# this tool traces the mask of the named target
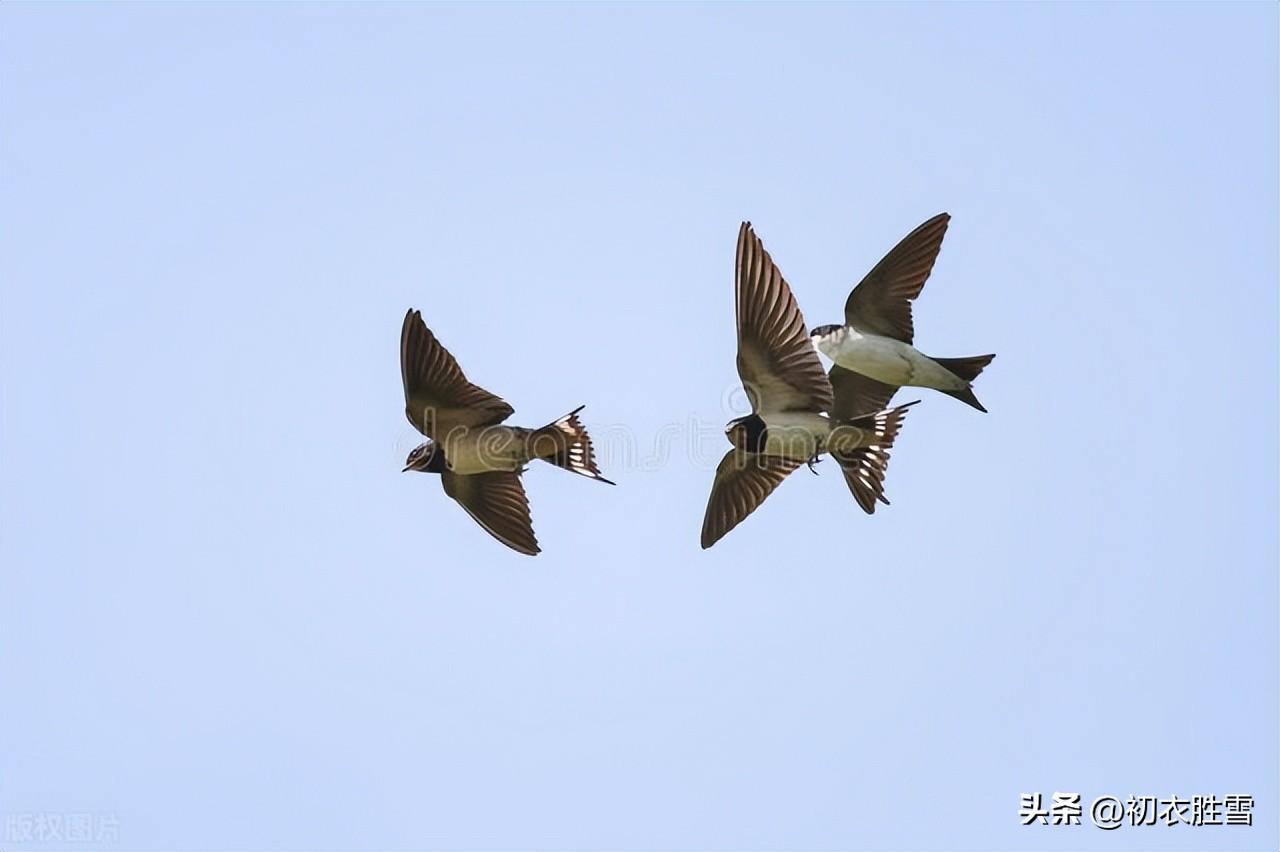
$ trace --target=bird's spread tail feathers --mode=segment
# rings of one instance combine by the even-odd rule
[[[902,426],[907,409],[920,401],[916,400],[896,407],[857,417],[847,421],[846,425],[868,431],[873,436],[855,449],[839,451],[832,450],[832,456],[839,462],[847,484],[860,507],[869,514],[874,513],[877,500],[888,506],[889,502],[883,495],[884,482],[889,458],[889,452]]]
[[[601,475],[597,465],[591,440],[585,428],[577,416],[584,406],[579,407],[548,425],[534,431],[531,436],[533,457],[582,475],[609,484],[616,484]]]
[[[934,361],[961,379],[967,382],[973,382],[983,370],[994,358],[994,354],[959,358],[933,358]],[[967,387],[957,391],[942,391],[985,413],[986,410],[978,400],[971,387]]]
[[[988,364],[995,358],[995,353],[986,355],[965,357],[961,358],[933,358],[933,360],[963,380],[970,382],[974,381]]]

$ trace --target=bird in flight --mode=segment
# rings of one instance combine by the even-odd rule
[[[528,503],[520,477],[528,461],[541,460],[607,484],[614,484],[600,474],[589,435],[577,417],[580,407],[539,430],[501,425],[514,411],[508,402],[468,381],[456,361],[425,324],[419,311],[410,309],[404,319],[401,341],[401,365],[408,421],[429,439],[409,453],[404,470],[439,474],[445,493],[460,504],[479,525],[502,543],[522,554],[533,555],[540,551],[533,529]]]
[[[790,289],[748,222],[741,224],[734,267],[738,337],[737,369],[751,404],[752,414],[729,422],[725,433],[732,446],[717,468],[700,535],[703,549],[710,547],[754,511],[788,474],[805,462],[812,466],[824,452],[836,459],[858,504],[868,513],[874,512],[876,500],[887,503],[883,495],[883,482],[891,449],[910,403],[890,410],[862,407],[848,385],[832,386],[806,333],[804,321]]]
[[[883,408],[900,385],[934,388],[986,413],[970,385],[996,355],[992,354],[958,358],[935,358],[924,355],[913,346],[914,329],[911,304],[920,293],[932,270],[950,219],[948,213],[941,213],[926,221],[901,240],[854,288],[845,304],[845,323],[815,327],[810,335],[815,346],[835,363],[829,375],[833,389],[842,387],[857,400],[854,408]]]

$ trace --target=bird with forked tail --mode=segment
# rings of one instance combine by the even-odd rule
[[[950,219],[944,212],[920,225],[897,244],[852,291],[845,305],[845,323],[815,327],[810,333],[814,346],[834,362],[829,377],[834,388],[843,388],[849,397],[858,400],[853,408],[863,411],[884,407],[900,385],[933,388],[954,397],[979,410],[987,412],[974,393],[971,384],[996,355],[992,354],[959,358],[935,358],[924,355],[913,346],[914,331],[912,305],[931,273]]]
[[[890,453],[910,403],[891,409],[865,408],[842,387],[833,388],[807,335],[803,318],[789,286],[750,225],[746,221],[740,226],[735,263],[735,294],[738,335],[737,368],[752,407],[752,414],[730,422],[725,433],[732,446],[717,468],[702,527],[701,546],[708,549],[753,512],[789,474],[803,464],[812,465],[825,453],[837,460],[847,484],[860,507],[870,515],[878,502],[889,503],[882,493]]]
[[[409,453],[404,470],[439,474],[446,494],[460,504],[489,534],[517,552],[532,556],[540,551],[533,529],[528,503],[520,477],[528,462],[538,459],[610,485],[597,466],[590,437],[577,416],[581,406],[539,430],[501,425],[514,411],[507,402],[468,381],[454,358],[424,323],[419,312],[411,309],[405,316],[401,341],[401,364],[408,420],[429,439]]]

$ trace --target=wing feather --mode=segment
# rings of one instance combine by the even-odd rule
[[[860,330],[892,337],[909,344],[913,342],[914,332],[911,303],[920,293],[932,270],[950,219],[949,214],[941,213],[926,221],[901,240],[864,278],[851,292],[845,307],[846,323]]]
[[[837,365],[832,367],[828,374],[833,392],[833,405],[830,411],[831,418],[838,422],[845,422],[858,416],[879,411],[885,408],[897,390],[897,386],[883,383]]]
[[[738,334],[737,370],[751,400],[753,411],[824,411],[831,405],[831,387],[807,333],[804,321],[790,288],[749,224],[745,221],[740,228],[735,267],[735,291]]]
[[[701,536],[702,549],[709,548],[756,509],[788,475],[800,465],[801,461],[732,449],[725,455],[717,469],[706,511]]]
[[[406,415],[411,423],[426,436],[438,441],[458,426],[482,426],[500,423],[514,412],[504,400],[468,381],[454,358],[424,323],[418,310],[411,310],[406,314],[402,329],[401,350],[402,376],[406,400]]]
[[[459,475],[447,470],[440,474],[445,493],[459,503],[478,524],[500,542],[524,555],[536,555],[540,550],[533,529],[527,498],[518,472],[498,471],[467,475]]]

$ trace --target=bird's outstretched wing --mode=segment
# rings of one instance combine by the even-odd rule
[[[833,392],[833,404],[830,410],[831,419],[841,424],[858,416],[879,411],[885,408],[899,387],[880,382],[837,365],[832,367],[828,373]]]
[[[800,465],[801,461],[732,449],[725,455],[717,469],[706,511],[701,536],[702,549],[709,548],[756,509],[790,472]]]
[[[439,441],[452,429],[461,426],[481,426],[500,423],[513,413],[513,409],[502,399],[468,381],[456,361],[423,322],[419,311],[411,309],[405,316],[401,341],[401,368],[406,400],[406,414],[410,422],[426,436]]]
[[[826,411],[831,403],[831,388],[816,352],[807,334],[805,324],[791,290],[748,222],[741,224],[737,247],[735,273],[736,309],[738,332],[737,368],[755,412],[808,411]]]
[[[845,305],[846,322],[857,329],[894,338],[909,344],[913,342],[914,331],[911,303],[920,293],[932,270],[949,222],[949,213],[940,213],[922,224],[901,240],[864,278],[852,291]]]
[[[518,473],[503,471],[461,475],[446,470],[440,476],[446,494],[458,502],[476,522],[500,542],[522,554],[535,555],[540,551],[532,526],[528,502]]]

